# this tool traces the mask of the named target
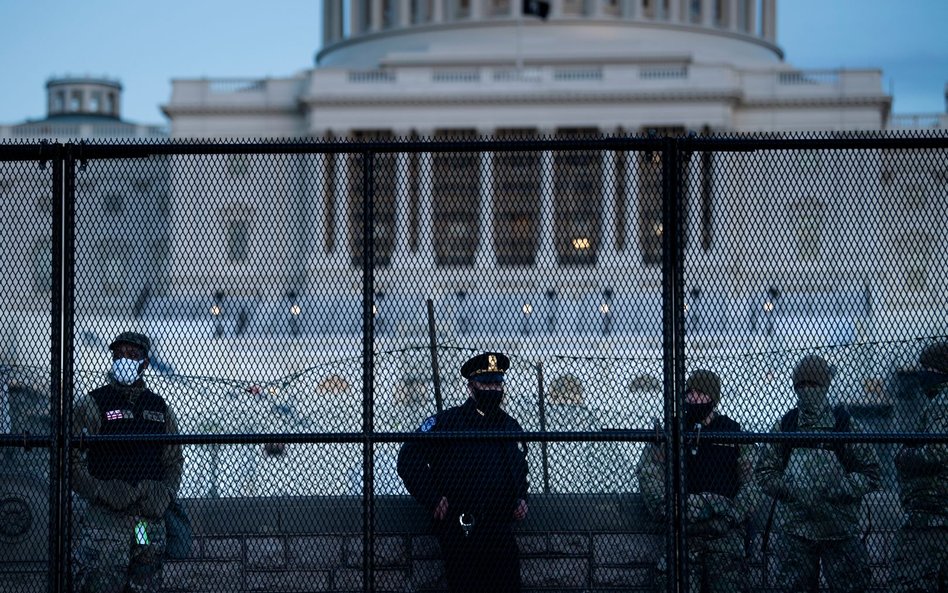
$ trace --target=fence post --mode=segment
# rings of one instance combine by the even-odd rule
[[[684,383],[683,258],[681,230],[681,218],[683,210],[681,186],[681,158],[679,141],[665,136],[662,141],[662,278],[665,430],[671,434],[666,442],[666,515],[669,519],[666,534],[666,559],[669,572],[668,592],[687,590],[687,563],[685,523],[685,495],[683,475],[683,415],[681,411],[681,387]]]
[[[362,263],[363,301],[362,305],[363,363],[362,381],[363,393],[363,584],[363,592],[373,593],[375,588],[374,575],[374,405],[374,258],[374,235],[373,230],[374,208],[374,154],[369,150],[362,152]]]
[[[437,347],[437,340],[433,304],[433,300],[429,297],[426,302],[428,322],[429,342],[433,384],[436,407],[436,412],[440,413],[443,409],[443,402],[441,390],[440,374]]]
[[[538,361],[537,366],[538,398],[538,403],[540,431],[545,433],[547,431],[546,420],[543,363]],[[545,440],[540,442],[542,461],[543,492],[547,495],[550,491],[549,478],[548,444]]]

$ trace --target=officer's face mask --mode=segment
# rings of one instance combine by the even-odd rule
[[[502,403],[504,395],[503,384],[495,384],[490,388],[486,388],[482,385],[472,384],[471,388],[477,409],[486,415],[490,415],[498,411]]]
[[[112,375],[117,382],[126,385],[131,385],[139,378],[144,368],[144,360],[137,360],[125,358],[120,358],[113,361],[112,366]]]

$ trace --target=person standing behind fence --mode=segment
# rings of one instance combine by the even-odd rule
[[[891,590],[896,593],[948,593],[948,446],[944,443],[927,443],[913,446],[904,446],[895,458],[901,493],[901,503],[908,517],[896,536],[890,568]],[[922,388],[929,401],[922,414],[918,432],[943,434],[948,433],[948,342],[939,342],[924,348],[919,357]]]
[[[701,440],[700,433],[704,431],[725,432],[741,432],[740,424],[716,410],[720,401],[720,378],[710,370],[696,370],[687,378],[685,398],[685,422],[688,430],[697,432],[699,436],[688,443],[684,459],[687,502],[687,527],[689,592],[736,593],[747,590],[744,545],[747,519],[761,498],[753,479],[754,447]],[[659,521],[665,521],[665,458],[662,446],[652,442],[645,447],[636,469],[640,491],[647,509]],[[667,590],[667,559],[663,557],[659,560],[657,586],[660,593]]]
[[[784,547],[779,557],[779,583],[783,591],[816,593],[819,589],[821,563],[826,580],[834,593],[864,592],[869,585],[868,557],[865,545],[858,535],[860,505],[864,496],[880,487],[880,466],[872,445],[865,443],[838,443],[829,441],[803,444],[767,443],[761,449],[755,473],[763,491],[776,499],[780,528]],[[861,428],[844,407],[830,407],[827,394],[835,371],[820,355],[807,355],[799,361],[792,373],[792,384],[797,397],[797,407],[788,411],[774,427],[772,432],[862,432]]]
[[[523,520],[527,513],[527,469],[525,444],[512,441],[481,440],[474,441],[456,440],[406,442],[400,450],[397,463],[398,473],[410,493],[433,517],[433,527],[440,543],[449,591],[453,593],[519,593],[521,585],[518,550],[512,529],[512,522]],[[502,353],[485,353],[469,359],[461,368],[461,375],[468,380],[469,397],[463,405],[447,409],[425,420],[418,431],[425,433],[446,433],[460,431],[489,431],[523,433],[520,425],[501,408],[504,392],[505,373],[510,365],[509,358]]]
[[[91,391],[74,408],[73,431],[79,446],[72,451],[72,489],[87,502],[84,510],[79,510],[73,552],[73,589],[82,593],[152,593],[158,591],[165,544],[164,514],[179,488],[184,460],[181,445],[138,441],[82,443],[82,436],[172,434],[178,432],[175,416],[166,401],[146,387],[142,374],[149,364],[150,339],[141,333],[123,332],[111,343],[112,365],[108,384]]]

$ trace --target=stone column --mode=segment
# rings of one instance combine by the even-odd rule
[[[624,258],[627,264],[637,260],[639,255],[638,236],[638,202],[639,198],[638,175],[638,162],[642,157],[642,153],[629,151],[627,155],[625,175],[626,200],[625,205],[625,216],[626,220],[625,231],[625,241]]]
[[[409,170],[409,154],[402,152],[396,154],[395,173],[396,178],[395,189],[395,243],[392,256],[392,267],[404,266],[410,254],[409,240],[410,236],[410,185],[408,176]]]
[[[334,230],[334,244],[333,259],[338,267],[346,268],[350,264],[348,219],[350,214],[348,210],[348,195],[349,191],[348,180],[348,168],[352,157],[347,154],[336,154],[334,175],[335,181],[334,212],[333,226]]]
[[[363,9],[362,2],[365,0],[349,0],[350,13],[349,14],[349,37],[355,37],[363,32],[360,24],[361,10]]]
[[[483,3],[487,0],[470,0],[470,10],[469,17],[471,20],[478,21],[482,19],[483,15]]]
[[[540,224],[539,233],[540,239],[537,258],[537,266],[549,268],[556,266],[556,256],[554,239],[555,233],[554,173],[554,163],[553,152],[545,151],[540,154],[540,203],[539,220]]]
[[[763,0],[762,13],[762,35],[765,40],[776,43],[776,0]]]
[[[335,41],[334,31],[336,3],[336,0],[324,0],[322,7],[322,40],[323,46],[329,45]]]
[[[739,23],[738,16],[738,0],[727,0],[726,4],[727,8],[726,20],[727,24],[726,28],[733,31],[739,30],[738,23]]]
[[[683,184],[690,190],[685,194],[686,205],[686,247],[687,253],[698,253],[700,249],[702,227],[701,222],[701,153],[697,152],[691,154],[684,171]]]
[[[598,260],[598,265],[614,265],[617,259],[616,240],[616,188],[618,159],[615,151],[605,151],[602,156],[601,171],[601,177],[603,181],[602,199],[600,217],[600,242]]]
[[[716,25],[714,16],[715,4],[715,0],[701,0],[701,12],[700,21],[702,26],[707,27],[713,27]]]
[[[370,31],[379,31],[383,29],[383,22],[384,18],[383,11],[382,0],[370,0],[370,23],[369,27]]]
[[[432,186],[432,169],[433,161],[431,153],[420,153],[419,158],[419,232],[417,258],[419,265],[424,266],[428,265],[433,266],[435,261],[435,255],[433,238],[434,222],[434,216]],[[431,138],[431,132],[429,131],[425,134],[420,134]]]
[[[760,32],[757,26],[758,14],[757,10],[758,4],[758,0],[749,0],[747,4],[747,27],[746,32],[757,37],[760,33]]]
[[[433,0],[432,3],[433,14],[431,16],[431,23],[440,23],[444,21],[444,3],[448,0]]]
[[[400,29],[411,25],[412,15],[412,0],[399,0],[398,9],[398,20],[397,25]]]
[[[327,199],[334,199],[326,194],[327,184],[325,179],[319,173],[327,170],[328,154],[316,154],[311,156],[314,165],[312,171],[305,170],[304,179],[308,187],[315,188],[312,195],[313,205],[312,228],[308,229],[312,238],[307,257],[308,261],[315,262],[315,266],[319,266],[325,258],[327,252],[326,245],[326,226],[328,213],[327,204]]]
[[[632,18],[638,20],[645,20],[644,0],[631,0]]]
[[[563,14],[563,0],[551,0],[549,17],[554,18],[560,18]],[[512,4],[516,7],[515,10],[518,15],[522,13],[522,2],[512,1]]]
[[[593,18],[600,19],[604,17],[604,1],[600,0],[593,2],[592,13],[591,15]]]
[[[493,153],[484,152],[480,154],[480,169],[479,192],[480,201],[479,224],[479,234],[478,247],[475,258],[475,266],[480,267],[493,267],[496,263],[493,235]]]

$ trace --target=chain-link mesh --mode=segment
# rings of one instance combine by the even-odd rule
[[[512,128],[489,140],[465,130],[437,131],[431,139],[397,139],[384,129],[360,132],[348,144],[90,144],[23,158],[21,147],[0,146],[0,181],[8,240],[3,269],[0,416],[0,585],[10,591],[74,590],[261,591],[437,590],[469,580],[492,587],[518,576],[526,590],[731,590],[853,586],[885,591],[920,582],[944,560],[946,443],[943,350],[919,364],[921,351],[946,339],[948,140],[938,137],[671,138],[682,130],[659,130],[666,138],[600,138],[579,127],[545,138]],[[502,413],[461,374],[462,364],[484,351],[508,355]],[[151,342],[146,354],[112,342],[124,330],[145,334]],[[173,499],[190,521],[167,512]]]

